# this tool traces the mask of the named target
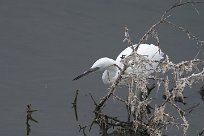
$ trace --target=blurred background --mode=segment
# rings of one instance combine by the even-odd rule
[[[176,1],[168,0],[159,0],[155,1],[143,0],[48,0],[0,0],[0,109],[0,135],[5,136],[20,136],[26,135],[26,104],[32,104],[33,109],[40,110],[32,115],[39,123],[31,123],[31,136],[79,136],[84,134],[79,131],[78,125],[89,126],[93,119],[94,115],[92,111],[94,110],[94,105],[89,95],[90,92],[97,102],[106,94],[107,86],[102,83],[101,78],[101,73],[92,74],[77,81],[73,82],[73,78],[89,68],[98,58],[105,57],[109,57],[115,59],[120,52],[129,45],[122,42],[124,35],[124,26],[127,25],[133,42],[137,43],[142,36],[152,25],[158,21],[165,10]],[[162,51],[169,55],[170,59],[174,62],[192,59],[198,51],[196,42],[188,39],[186,35],[166,25],[162,25],[158,28],[160,40],[160,44]],[[198,5],[190,5],[178,8],[173,11],[169,20],[186,28],[201,39],[204,39],[204,4]],[[187,116],[190,126],[187,135],[196,135],[204,126],[203,115],[204,117],[204,104],[198,92],[203,82],[185,91],[187,97],[186,101],[189,105],[200,102],[200,106]],[[127,115],[124,111],[124,106],[114,100],[106,107],[105,112],[111,115],[117,115],[114,113],[122,113],[116,116],[126,119]],[[79,121],[76,121],[72,104],[77,89],[79,90],[78,103],[78,111]],[[167,134],[176,136],[181,135],[182,129],[178,130],[175,126],[169,129]],[[87,127],[86,131],[88,135],[95,136],[99,135],[98,127],[94,125],[92,130],[89,134]],[[121,88],[119,92],[121,96],[126,96],[125,88]],[[203,59],[204,55],[201,52],[198,58]],[[195,8],[199,11],[198,15]]]

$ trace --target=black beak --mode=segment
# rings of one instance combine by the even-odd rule
[[[91,73],[96,71],[100,68],[98,67],[94,68],[91,68],[80,75],[73,79],[73,81],[77,80],[84,76],[89,74],[90,73]]]

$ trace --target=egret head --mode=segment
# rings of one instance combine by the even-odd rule
[[[107,69],[115,64],[115,60],[105,57],[103,58],[101,58],[96,61],[92,66],[91,68],[97,68],[98,67],[100,71],[103,71]]]
[[[103,71],[108,69],[115,65],[116,64],[114,60],[106,57],[102,58],[101,58],[96,61],[89,70],[88,70],[84,72],[80,75],[73,79],[73,80],[77,80],[86,75],[89,75],[87,74],[100,70],[98,71]]]

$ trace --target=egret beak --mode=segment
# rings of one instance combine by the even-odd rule
[[[91,73],[96,71],[100,68],[98,67],[94,68],[91,68],[80,75],[73,79],[74,80],[72,81],[77,80],[84,76],[89,74],[90,73]]]

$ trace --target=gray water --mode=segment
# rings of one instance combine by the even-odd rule
[[[91,93],[97,101],[106,94],[106,87],[101,81],[101,74],[93,74],[78,81],[72,82],[74,77],[90,67],[94,61],[101,57],[106,57],[115,58],[127,45],[122,42],[124,34],[124,24],[129,27],[131,36],[134,42],[138,41],[147,29],[157,21],[165,10],[172,4],[172,0],[159,0],[155,1],[143,0],[59,0],[0,0],[0,109],[0,136],[21,136],[26,135],[26,128],[25,121],[27,104],[32,104],[33,108],[40,110],[32,115],[40,122],[37,124],[31,122],[31,136],[72,136],[83,135],[79,130],[78,124],[84,125],[88,125],[92,122],[94,105],[88,94]],[[176,62],[193,58],[198,50],[197,49],[195,42],[189,40],[184,33],[175,31],[164,25],[159,28],[161,47],[164,52],[169,55],[172,61]],[[200,38],[204,40],[204,5],[195,5],[201,14],[198,15],[193,6],[187,6],[176,9],[172,14],[171,20],[178,24],[183,25]],[[193,89],[186,90],[186,94],[189,98],[185,101],[190,104],[197,103],[201,103],[199,107],[187,117],[191,125],[189,129],[188,136],[194,135],[204,127],[204,104],[199,95],[198,91],[201,85],[197,84]],[[76,89],[79,89],[78,103],[79,121],[76,121],[73,109],[71,108]],[[115,109],[116,102],[106,110],[111,114],[119,112],[123,110],[122,105]],[[171,135],[180,135],[181,130],[178,130],[173,127],[170,131]],[[100,135],[96,126],[89,134],[95,136]],[[204,58],[202,53],[198,58]],[[126,114],[120,116],[125,118]]]

